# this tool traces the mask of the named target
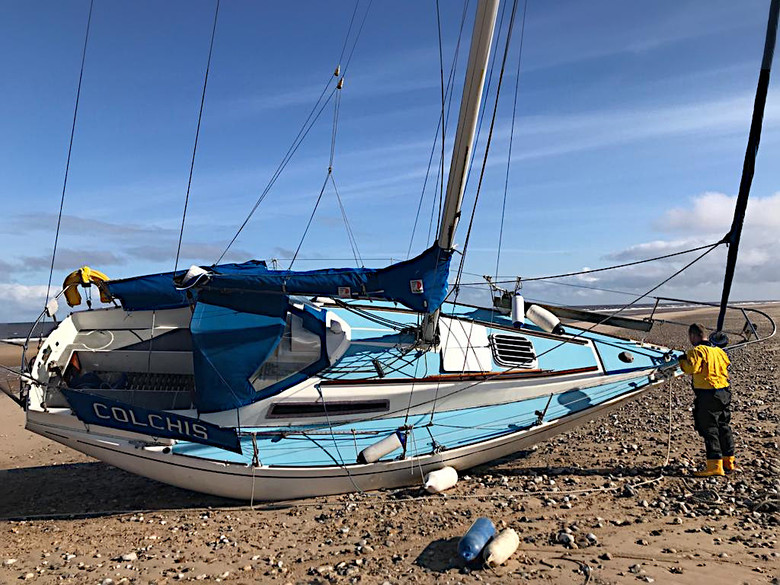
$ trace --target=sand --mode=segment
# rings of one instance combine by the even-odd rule
[[[719,584],[778,583],[780,560],[777,551],[780,458],[778,454],[778,420],[780,416],[780,337],[742,349],[733,356],[734,424],[742,473],[704,481],[692,478],[689,471],[704,459],[703,446],[691,427],[692,394],[685,379],[657,388],[606,416],[510,460],[472,470],[447,495],[428,497],[413,489],[315,499],[281,505],[255,507],[173,488],[114,469],[24,430],[24,413],[0,393],[0,583],[169,583],[193,580],[236,583],[409,583],[645,583]],[[457,540],[481,514],[518,531],[521,549],[504,565],[493,570],[465,565],[455,557]],[[665,324],[649,333],[648,340],[684,348],[685,330]],[[712,323],[715,312],[707,310],[663,316]],[[667,454],[670,398],[672,407],[670,465],[661,468]],[[0,359],[17,364],[13,351],[5,348]],[[780,322],[780,306],[766,308]]]

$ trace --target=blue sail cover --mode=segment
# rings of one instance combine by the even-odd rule
[[[261,292],[283,294],[317,295],[336,297],[375,298],[398,302],[415,311],[422,312],[433,312],[441,306],[447,294],[447,281],[452,253],[435,245],[416,257],[381,269],[358,268],[313,270],[309,271],[269,270],[265,267],[232,272],[217,273],[210,277],[207,282],[197,287],[199,298],[206,292],[211,293],[210,298],[238,293],[250,294]]]
[[[196,390],[193,401],[200,412],[215,412],[239,407],[253,402],[258,398],[249,380],[256,370],[264,363],[277,347],[284,331],[288,306],[287,298],[281,295],[267,295],[258,306],[262,307],[262,314],[245,312],[199,301],[195,308],[190,327],[193,341],[193,360]]]
[[[126,310],[159,310],[195,305],[190,327],[192,335],[195,384],[194,402],[200,412],[217,412],[240,407],[274,394],[328,366],[325,348],[324,312],[308,307],[302,311],[290,305],[289,295],[376,298],[398,302],[415,311],[432,312],[441,306],[447,294],[447,279],[452,253],[435,245],[415,258],[380,269],[331,269],[300,272],[268,270],[264,262],[253,261],[241,264],[228,264],[207,268],[210,277],[187,290],[176,289],[173,278],[184,275],[185,271],[164,273],[108,282],[109,292],[120,300]],[[284,333],[287,313],[293,313],[303,320],[304,327],[321,337],[322,356],[297,373],[257,392],[249,380],[275,351]]]
[[[188,296],[189,291],[177,289],[174,284],[174,277],[183,277],[187,271],[185,270],[140,276],[118,280],[110,280],[105,284],[113,297],[119,299],[126,310],[130,311],[171,309],[186,306],[191,302]],[[256,272],[267,269],[264,261],[253,260],[240,264],[232,263],[203,268],[217,274],[240,274],[246,271]]]

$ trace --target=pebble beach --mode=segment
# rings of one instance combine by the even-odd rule
[[[463,472],[456,487],[435,497],[415,488],[253,506],[181,490],[125,473],[25,431],[23,411],[0,393],[0,583],[166,584],[192,581],[235,583],[508,583],[529,582],[565,584],[668,583],[717,585],[780,583],[780,554],[777,543],[780,526],[780,436],[780,335],[768,341],[739,349],[732,354],[733,420],[740,472],[726,477],[695,479],[690,473],[704,461],[703,444],[693,429],[691,411],[693,397],[688,378],[676,378],[574,431],[559,436],[513,458]],[[457,556],[457,541],[480,515],[490,518],[498,528],[511,527],[520,535],[520,548],[504,565],[489,569],[479,562],[467,564]],[[685,327],[658,324],[647,336],[648,341],[683,350],[687,345]],[[714,325],[714,309],[692,309],[662,315],[666,318]],[[1,363],[18,366],[18,347],[0,346]],[[759,306],[780,323],[780,303]],[[726,325],[741,330],[740,314]]]

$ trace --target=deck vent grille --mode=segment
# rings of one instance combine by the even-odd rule
[[[536,355],[532,343],[525,336],[506,334],[494,334],[490,336],[490,342],[493,354],[494,360],[500,366],[520,368],[536,368]]]

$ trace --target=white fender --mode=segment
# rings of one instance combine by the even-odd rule
[[[456,470],[451,467],[447,466],[431,472],[425,477],[424,488],[428,493],[439,493],[455,486],[458,480],[458,475]]]
[[[525,313],[524,298],[520,293],[515,293],[512,299],[511,306],[511,317],[513,326],[519,328],[524,324]]]
[[[360,452],[357,459],[358,463],[374,463],[386,455],[404,446],[401,437],[400,432],[396,431],[391,435],[367,447]]]
[[[543,330],[549,333],[554,333],[559,334],[563,333],[563,329],[560,323],[560,319],[549,311],[537,305],[531,305],[526,312],[526,317]]]
[[[483,552],[483,556],[487,565],[493,567],[501,565],[509,559],[519,546],[520,540],[518,535],[515,530],[508,528],[501,532],[488,543]]]

